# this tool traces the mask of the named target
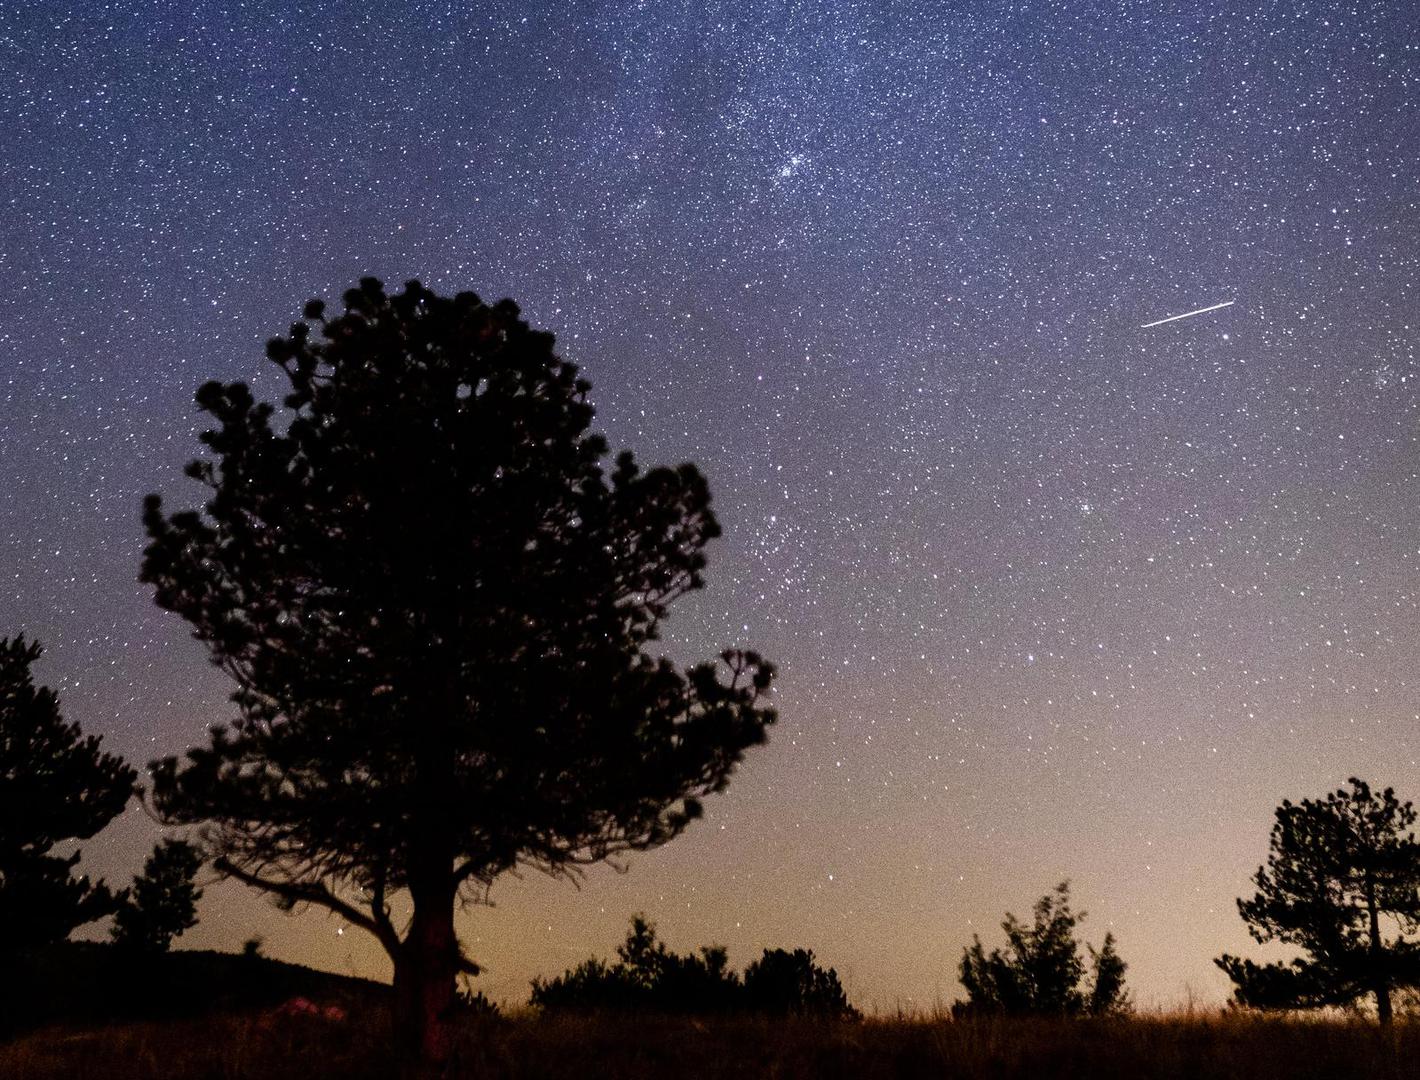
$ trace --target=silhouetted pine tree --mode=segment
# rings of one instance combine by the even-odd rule
[[[64,940],[76,927],[110,915],[122,900],[102,882],[71,874],[81,855],[49,855],[51,848],[62,841],[91,838],[120,813],[133,793],[137,773],[119,757],[101,752],[99,736],[82,736],[78,724],[63,722],[55,692],[34,684],[31,668],[43,650],[22,636],[0,640],[0,929],[0,959],[26,948]]]
[[[116,945],[145,952],[166,952],[170,947],[173,939],[197,924],[196,905],[203,892],[193,883],[203,860],[194,846],[182,840],[164,839],[157,844],[145,863],[142,874],[134,879],[126,899],[116,912],[111,934]]]
[[[1266,1008],[1305,1008],[1349,1004],[1369,995],[1374,998],[1380,1024],[1390,1024],[1392,1014],[1391,994],[1398,988],[1420,985],[1420,944],[1405,937],[1420,923],[1420,846],[1411,830],[1417,815],[1410,802],[1401,803],[1389,787],[1377,795],[1364,781],[1349,778],[1350,790],[1340,789],[1319,800],[1305,799],[1298,805],[1285,800],[1276,812],[1267,865],[1259,868],[1253,879],[1258,891],[1251,899],[1238,899],[1238,909],[1257,942],[1278,941],[1302,949],[1307,955],[1288,963],[1259,964],[1226,954],[1215,961],[1234,981],[1234,999],[1240,1004]]]
[[[522,864],[555,874],[670,840],[700,813],[700,797],[723,788],[745,749],[762,741],[774,714],[762,704],[773,668],[753,652],[734,652],[684,671],[648,652],[670,602],[701,585],[705,543],[719,533],[704,479],[693,465],[640,471],[629,452],[605,469],[606,440],[589,432],[588,384],[553,352],[553,336],[529,329],[510,300],[489,307],[469,292],[442,299],[413,281],[397,296],[365,278],[333,319],[318,301],[267,351],[290,384],[284,424],[242,384],[204,384],[197,401],[217,422],[202,438],[213,454],[187,470],[210,491],[205,510],[164,515],[158,497],[149,497],[143,579],[155,585],[157,603],[184,616],[238,686],[234,724],[213,730],[210,746],[155,764],[155,803],[171,822],[204,822],[217,869],[292,904],[319,904],[375,934],[394,962],[399,1031],[432,1058],[443,1057],[456,971],[471,969],[454,936],[456,900],[481,898],[499,874]],[[395,929],[388,904],[395,890],[407,890],[414,913],[406,933]]]
[[[959,966],[959,978],[969,998],[954,1008],[958,1014],[980,1013],[1029,1014],[1070,1016],[1119,1012],[1129,1007],[1123,979],[1127,966],[1118,955],[1113,935],[1108,933],[1100,951],[1091,950],[1094,979],[1088,991],[1082,987],[1085,972],[1074,929],[1085,916],[1070,909],[1068,882],[1063,882],[1034,905],[1032,926],[1026,926],[1009,913],[1002,925],[1007,937],[1007,950],[993,949],[988,955],[978,935],[965,950]]]

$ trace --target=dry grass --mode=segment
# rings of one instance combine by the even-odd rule
[[[460,1033],[457,1058],[448,1076],[490,1078],[627,1078],[631,1080],[750,1077],[959,1078],[966,1080],[1096,1080],[1126,1078],[1283,1080],[1420,1077],[1420,1023],[1401,1023],[1386,1034],[1367,1022],[1297,1020],[1236,1014],[1201,1014],[1102,1021],[975,1021],[872,1019],[855,1024],[739,1019],[706,1020],[594,1017],[518,1017],[511,1020],[470,1022]],[[80,1030],[49,1029],[0,1047],[0,1075],[9,1080],[112,1078],[141,1080],[374,1078],[400,1076],[402,1064],[389,1053],[386,1021],[377,1014],[341,1024],[295,1019],[275,1024],[258,1016],[236,1016]]]

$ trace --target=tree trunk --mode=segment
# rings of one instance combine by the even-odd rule
[[[1392,1006],[1389,986],[1384,982],[1379,982],[1374,991],[1377,1003],[1377,1013],[1379,1024],[1383,1027],[1389,1026],[1392,1021]]]
[[[1365,881],[1366,897],[1369,920],[1369,954],[1372,967],[1373,991],[1376,999],[1378,1023],[1384,1028],[1392,1023],[1392,1008],[1388,972],[1383,969],[1385,959],[1379,921],[1379,910],[1374,879],[1368,870]]]
[[[447,1062],[451,1051],[450,1013],[454,1002],[458,951],[453,922],[454,894],[449,888],[430,890],[412,890],[414,909],[410,928],[395,966],[394,980],[396,1033],[403,1052],[426,1065],[438,1066]]]
[[[455,681],[445,684],[443,699],[431,703],[431,721],[418,725],[415,747],[416,774],[420,791],[414,818],[414,846],[410,853],[408,886],[412,907],[411,923],[395,973],[395,1033],[408,1060],[417,1061],[423,1070],[433,1072],[448,1063],[452,1048],[450,1024],[460,952],[453,921],[457,886],[453,878],[455,842],[448,827],[454,807],[453,778],[454,752],[448,737],[448,722],[459,715]]]

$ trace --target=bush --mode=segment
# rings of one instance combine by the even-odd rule
[[[627,939],[617,950],[619,961],[611,965],[593,957],[550,981],[533,979],[531,1004],[547,1009],[616,1010],[647,1009],[667,1013],[705,1013],[730,1011],[739,1004],[741,988],[739,977],[727,968],[727,950],[717,946],[703,947],[698,955],[678,955],[657,939],[654,925],[639,914],[633,917]]]
[[[954,1005],[954,1015],[990,1013],[1017,1015],[1104,1015],[1126,1011],[1130,1006],[1124,984],[1125,962],[1118,955],[1112,934],[1107,934],[1099,951],[1090,946],[1093,976],[1088,992],[1082,985],[1086,969],[1073,931],[1085,915],[1070,909],[1068,882],[1063,882],[1035,904],[1033,925],[1027,926],[1008,913],[1002,925],[1007,937],[1007,948],[986,953],[978,935],[965,950],[959,966],[959,979],[968,993],[968,1001]]]
[[[849,1004],[834,968],[824,969],[815,964],[812,950],[796,949],[791,952],[781,949],[766,949],[762,957],[747,968],[743,979],[747,1007],[753,1011],[776,1015],[795,1015],[829,1017],[857,1017],[857,1011]]]
[[[475,993],[466,987],[460,987],[455,994],[454,1012],[459,1015],[471,1017],[496,1018],[501,1016],[501,1010],[497,1003],[488,998],[482,989]]]
[[[856,1017],[833,969],[819,968],[810,950],[766,949],[762,957],[747,968],[743,978],[728,968],[728,951],[720,946],[703,946],[697,954],[675,954],[657,939],[654,925],[639,914],[633,917],[626,941],[617,949],[618,961],[612,964],[593,957],[551,980],[533,979],[531,1004],[546,1010],[650,1011],[659,1013],[704,1015],[738,1012],[829,1017]]]

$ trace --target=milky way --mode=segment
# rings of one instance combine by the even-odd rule
[[[1114,929],[1141,1001],[1221,1000],[1227,987],[1209,959],[1225,949],[1256,954],[1231,903],[1264,855],[1272,807],[1360,776],[1420,798],[1420,452],[1420,41],[1411,4],[843,3],[273,4],[37,4],[0,7],[0,633],[24,630],[50,647],[39,674],[61,690],[68,714],[138,761],[182,749],[231,712],[223,679],[137,582],[140,497],[199,498],[179,467],[198,450],[193,390],[206,378],[244,379],[277,394],[261,348],[313,295],[334,299],[361,274],[514,298],[590,377],[603,430],[650,461],[696,460],[708,474],[726,534],[713,548],[708,587],[674,613],[665,646],[683,660],[743,642],[779,661],[781,725],[683,839],[574,888],[534,878],[507,883],[460,921],[492,997],[525,998],[528,977],[613,948],[633,911],[645,910],[678,949],[719,940],[742,965],[766,945],[806,945],[839,970],[860,1005],[926,1004],[953,996],[960,945],[1069,876],[1093,940]],[[228,884],[210,889],[193,945],[233,948],[261,933],[274,955],[344,971],[386,975],[377,947],[322,914],[291,919]],[[156,828],[136,809],[87,847],[87,864],[120,881],[135,869]],[[1149,320],[1232,297],[1233,307],[1145,330]]]

